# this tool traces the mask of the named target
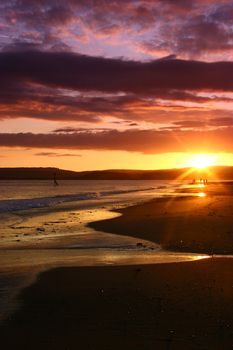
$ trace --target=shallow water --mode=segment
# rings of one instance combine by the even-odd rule
[[[89,249],[75,249],[19,250],[4,250],[0,251],[0,261],[1,265],[0,272],[0,322],[9,317],[20,305],[17,299],[19,291],[34,282],[38,273],[51,268],[67,266],[95,266],[118,265],[133,265],[146,264],[169,263],[198,260],[209,257],[204,255],[177,253],[170,253],[161,251],[158,247],[140,248],[136,246],[126,246],[123,248],[116,247],[105,249],[101,248]]]
[[[179,185],[179,182],[173,181],[66,181],[60,182],[60,185],[54,188],[49,181],[20,181],[20,187],[17,181],[0,181],[0,248],[30,248],[30,244],[36,245],[38,248],[43,247],[46,240],[49,241],[49,247],[57,248],[61,239],[60,247],[64,247],[64,239],[69,244],[70,240],[75,244],[85,246],[85,239],[88,247],[92,239],[92,246],[107,243],[102,241],[108,240],[107,245],[111,245],[111,237],[114,238],[114,244],[121,243],[122,239],[118,236],[111,236],[102,233],[101,237],[92,231],[87,229],[85,225],[89,222],[113,217],[115,214],[108,212],[113,208],[118,208],[123,206],[127,206],[161,196],[171,195]]]

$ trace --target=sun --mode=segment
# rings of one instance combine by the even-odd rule
[[[191,166],[198,169],[202,169],[208,167],[212,165],[214,165],[215,161],[215,157],[214,155],[202,154],[197,154],[193,156],[190,161],[190,166]]]

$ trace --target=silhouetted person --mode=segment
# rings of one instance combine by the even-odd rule
[[[59,185],[56,179],[56,173],[54,173],[54,186],[58,186]]]

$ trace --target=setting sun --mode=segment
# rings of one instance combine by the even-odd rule
[[[195,168],[202,169],[215,164],[215,157],[214,155],[202,154],[196,154],[198,155],[194,155],[190,161],[190,165]]]

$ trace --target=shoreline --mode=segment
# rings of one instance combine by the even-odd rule
[[[65,248],[69,245],[74,244],[83,239],[83,233],[92,233],[93,236],[100,236],[98,232],[89,228],[86,224],[92,221],[100,220],[118,215],[115,211],[115,214],[112,209],[116,209],[129,206],[133,203],[143,202],[147,200],[145,197],[130,199],[126,197],[118,198],[110,197],[100,201],[94,200],[62,203],[52,207],[31,209],[27,210],[5,213],[0,214],[0,218],[2,221],[2,225],[0,229],[0,249],[25,249],[56,248],[61,247]],[[125,241],[125,237],[121,238]]]
[[[164,250],[176,252],[187,252],[207,254],[233,255],[233,232],[232,228],[233,218],[233,197],[231,193],[222,195],[211,193],[212,189],[210,189],[210,194],[206,196],[183,196],[164,198],[156,198],[145,203],[131,206],[113,211],[121,215],[114,218],[89,223],[88,226],[98,231],[124,235],[130,235],[137,238],[147,240],[161,245]]]
[[[3,216],[4,222],[0,232],[1,240],[0,249],[28,249],[65,248],[77,245],[84,238],[83,233],[88,233],[100,238],[106,235],[125,240],[127,237],[135,241],[138,239],[161,245],[163,249],[173,252],[187,252],[207,254],[224,254],[231,255],[233,251],[233,232],[231,226],[233,219],[233,189],[231,185],[224,186],[222,182],[216,185],[210,184],[206,186],[197,185],[182,189],[178,189],[172,194],[153,199],[149,198],[135,199],[131,202],[127,200],[122,200],[114,203],[113,199],[108,200],[104,203],[93,202],[87,203],[71,203],[59,205],[53,208],[33,209],[11,214],[11,219]],[[191,232],[188,243],[184,232]],[[206,196],[198,197],[201,192]],[[200,229],[206,240],[201,236]],[[183,231],[182,235],[179,230]]]

